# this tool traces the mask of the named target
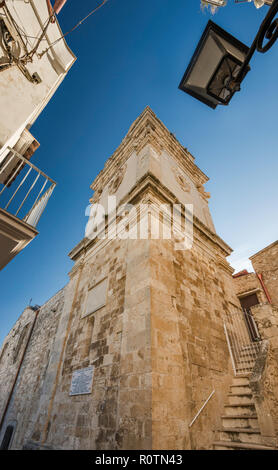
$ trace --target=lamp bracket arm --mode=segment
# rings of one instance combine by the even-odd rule
[[[240,83],[244,77],[247,68],[256,50],[261,53],[265,53],[273,46],[276,41],[278,37],[278,19],[274,19],[278,11],[278,0],[274,0],[266,16],[263,21],[255,38],[238,73],[236,80],[237,83]],[[265,39],[268,39],[268,41],[265,45],[263,44]]]

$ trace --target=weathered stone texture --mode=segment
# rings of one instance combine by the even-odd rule
[[[117,197],[117,204],[131,203],[137,206],[143,202],[152,204],[152,209],[158,219],[157,210],[163,204],[194,204],[194,240],[192,249],[176,250],[175,239],[138,239],[120,238],[109,240],[84,238],[69,254],[76,263],[70,274],[70,281],[64,291],[63,305],[53,314],[46,305],[40,311],[38,320],[40,327],[31,344],[13,398],[10,415],[20,420],[12,447],[71,449],[191,449],[212,448],[213,431],[218,428],[231,376],[228,351],[224,335],[223,318],[240,307],[232,284],[232,270],[225,259],[232,251],[216,234],[208,207],[208,195],[203,186],[208,179],[195,164],[192,155],[182,146],[148,108],[133,125],[119,148],[109,160],[93,184],[95,195],[93,200],[101,202],[108,211],[107,199],[110,189]],[[91,365],[95,367],[92,394],[69,396],[73,372]],[[107,277],[107,291],[101,307],[94,311],[88,311],[89,292],[99,284]],[[188,426],[213,390],[215,394],[194,424]],[[133,219],[130,225],[137,226]]]
[[[48,411],[47,423],[42,434],[43,443],[57,448],[90,449],[106,448],[112,449],[117,446],[115,430],[117,426],[117,408],[119,388],[119,374],[122,331],[122,321],[125,297],[127,242],[112,241],[108,246],[106,245],[95,254],[90,256],[75,275],[80,276],[75,303],[73,304],[70,328],[65,338],[65,348],[61,362],[61,371],[57,379],[55,398],[52,409]],[[95,368],[92,395],[69,396],[72,372],[93,365]],[[104,277],[108,278],[106,305],[90,315],[83,317],[86,302],[88,287],[92,286]]]
[[[256,370],[256,366],[262,371],[254,379],[253,390],[259,422],[262,434],[267,443],[270,438],[269,442],[277,444],[278,430],[278,389],[277,385],[278,379],[278,273],[278,242],[276,241],[251,257],[250,256],[255,272],[242,275],[233,279],[235,290],[238,296],[245,293],[256,291],[259,303],[250,309],[252,315],[258,327],[263,344],[269,344],[261,358],[261,351],[259,354],[253,374]],[[258,275],[262,275],[263,286],[259,280]],[[266,295],[265,287],[269,295]],[[263,360],[264,364],[259,363]],[[265,362],[264,355],[266,356]]]
[[[268,406],[270,413],[274,426],[277,439],[278,437],[278,389],[277,385],[278,381],[278,370],[277,366],[278,362],[278,349],[277,344],[274,346],[272,341],[270,341],[270,348],[268,354],[265,372],[264,371],[263,390],[263,394],[267,401]],[[276,338],[277,341],[277,335]]]
[[[255,270],[257,274],[262,274],[263,280],[270,295],[272,303],[278,306],[278,241],[277,241],[262,250],[251,257],[250,259]]]
[[[256,291],[256,293],[258,297],[258,301],[261,303],[267,302],[267,298],[262,288],[259,280],[256,274],[257,273],[252,272],[238,277],[234,277],[233,280],[235,291],[238,296],[247,293],[251,291]]]
[[[152,241],[151,257],[152,285],[151,297],[152,341],[152,363],[153,445],[153,449],[170,449],[209,448],[213,440],[213,431],[219,424],[220,412],[223,407],[226,389],[230,379],[229,358],[223,327],[223,314],[231,308],[228,300],[231,294],[222,279],[231,276],[218,265],[213,248],[210,257],[195,239],[193,249],[185,251],[175,251],[172,241]],[[216,392],[204,411],[189,430],[188,426],[213,390]]]
[[[39,401],[51,350],[63,304],[64,298],[64,291],[62,290],[51,299],[36,312],[29,308],[24,311],[6,340],[5,344],[9,344],[6,350],[5,354],[0,363],[0,372],[1,400],[4,405],[7,401],[21,361],[23,359],[22,366],[15,387],[11,402],[7,410],[0,437],[0,441],[3,436],[3,430],[10,421],[17,420],[17,429],[13,441],[13,449],[21,449],[24,443],[31,437],[36,421],[36,414]],[[30,334],[33,323],[34,327],[24,358],[24,348],[30,335],[26,334],[19,350],[18,346],[21,336],[25,331],[25,325],[29,325],[28,328]],[[1,417],[4,410],[2,405],[1,410]],[[15,352],[17,352],[17,356],[15,359]]]
[[[26,308],[4,341],[0,353],[0,416],[2,416],[8,399],[9,393],[16,377],[16,374],[20,364],[24,349],[28,340],[28,333],[29,333],[35,318],[35,313],[31,308]]]

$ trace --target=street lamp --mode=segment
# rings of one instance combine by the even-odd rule
[[[179,88],[214,109],[220,104],[224,105],[228,105],[235,92],[240,90],[240,85],[250,68],[249,63],[256,50],[259,52],[264,53],[270,49],[278,37],[278,19],[274,19],[278,11],[278,0],[274,0],[250,48],[231,35],[211,21],[208,22],[187,69],[180,83]],[[269,40],[264,43],[265,39]]]

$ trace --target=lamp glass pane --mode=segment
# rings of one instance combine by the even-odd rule
[[[194,54],[181,82],[179,88],[197,99],[214,108],[221,103],[226,105],[233,94],[230,88],[225,86],[227,82],[226,76],[235,78],[238,72],[240,66],[244,61],[249,48],[217,25],[211,21],[209,21],[198,44]]]
[[[215,71],[219,63],[222,59],[224,55],[223,53],[216,43],[211,35],[209,35],[205,44],[199,55],[197,60],[188,78],[187,82],[189,86],[192,85],[200,87],[206,89],[207,85]]]
[[[229,82],[235,78],[236,78],[240,68],[240,64],[236,60],[228,56],[223,59],[218,68],[216,72],[208,86],[208,93],[214,97],[222,102],[226,102],[226,101],[233,93],[229,86]]]

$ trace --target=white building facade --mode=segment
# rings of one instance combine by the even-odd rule
[[[53,9],[49,0],[0,0],[0,245],[6,248],[0,249],[0,269],[31,240],[37,235],[36,225],[55,186],[55,182],[29,161],[39,145],[29,130],[52,97],[72,66],[76,58],[67,45],[55,14],[56,4],[66,3],[57,0]]]

